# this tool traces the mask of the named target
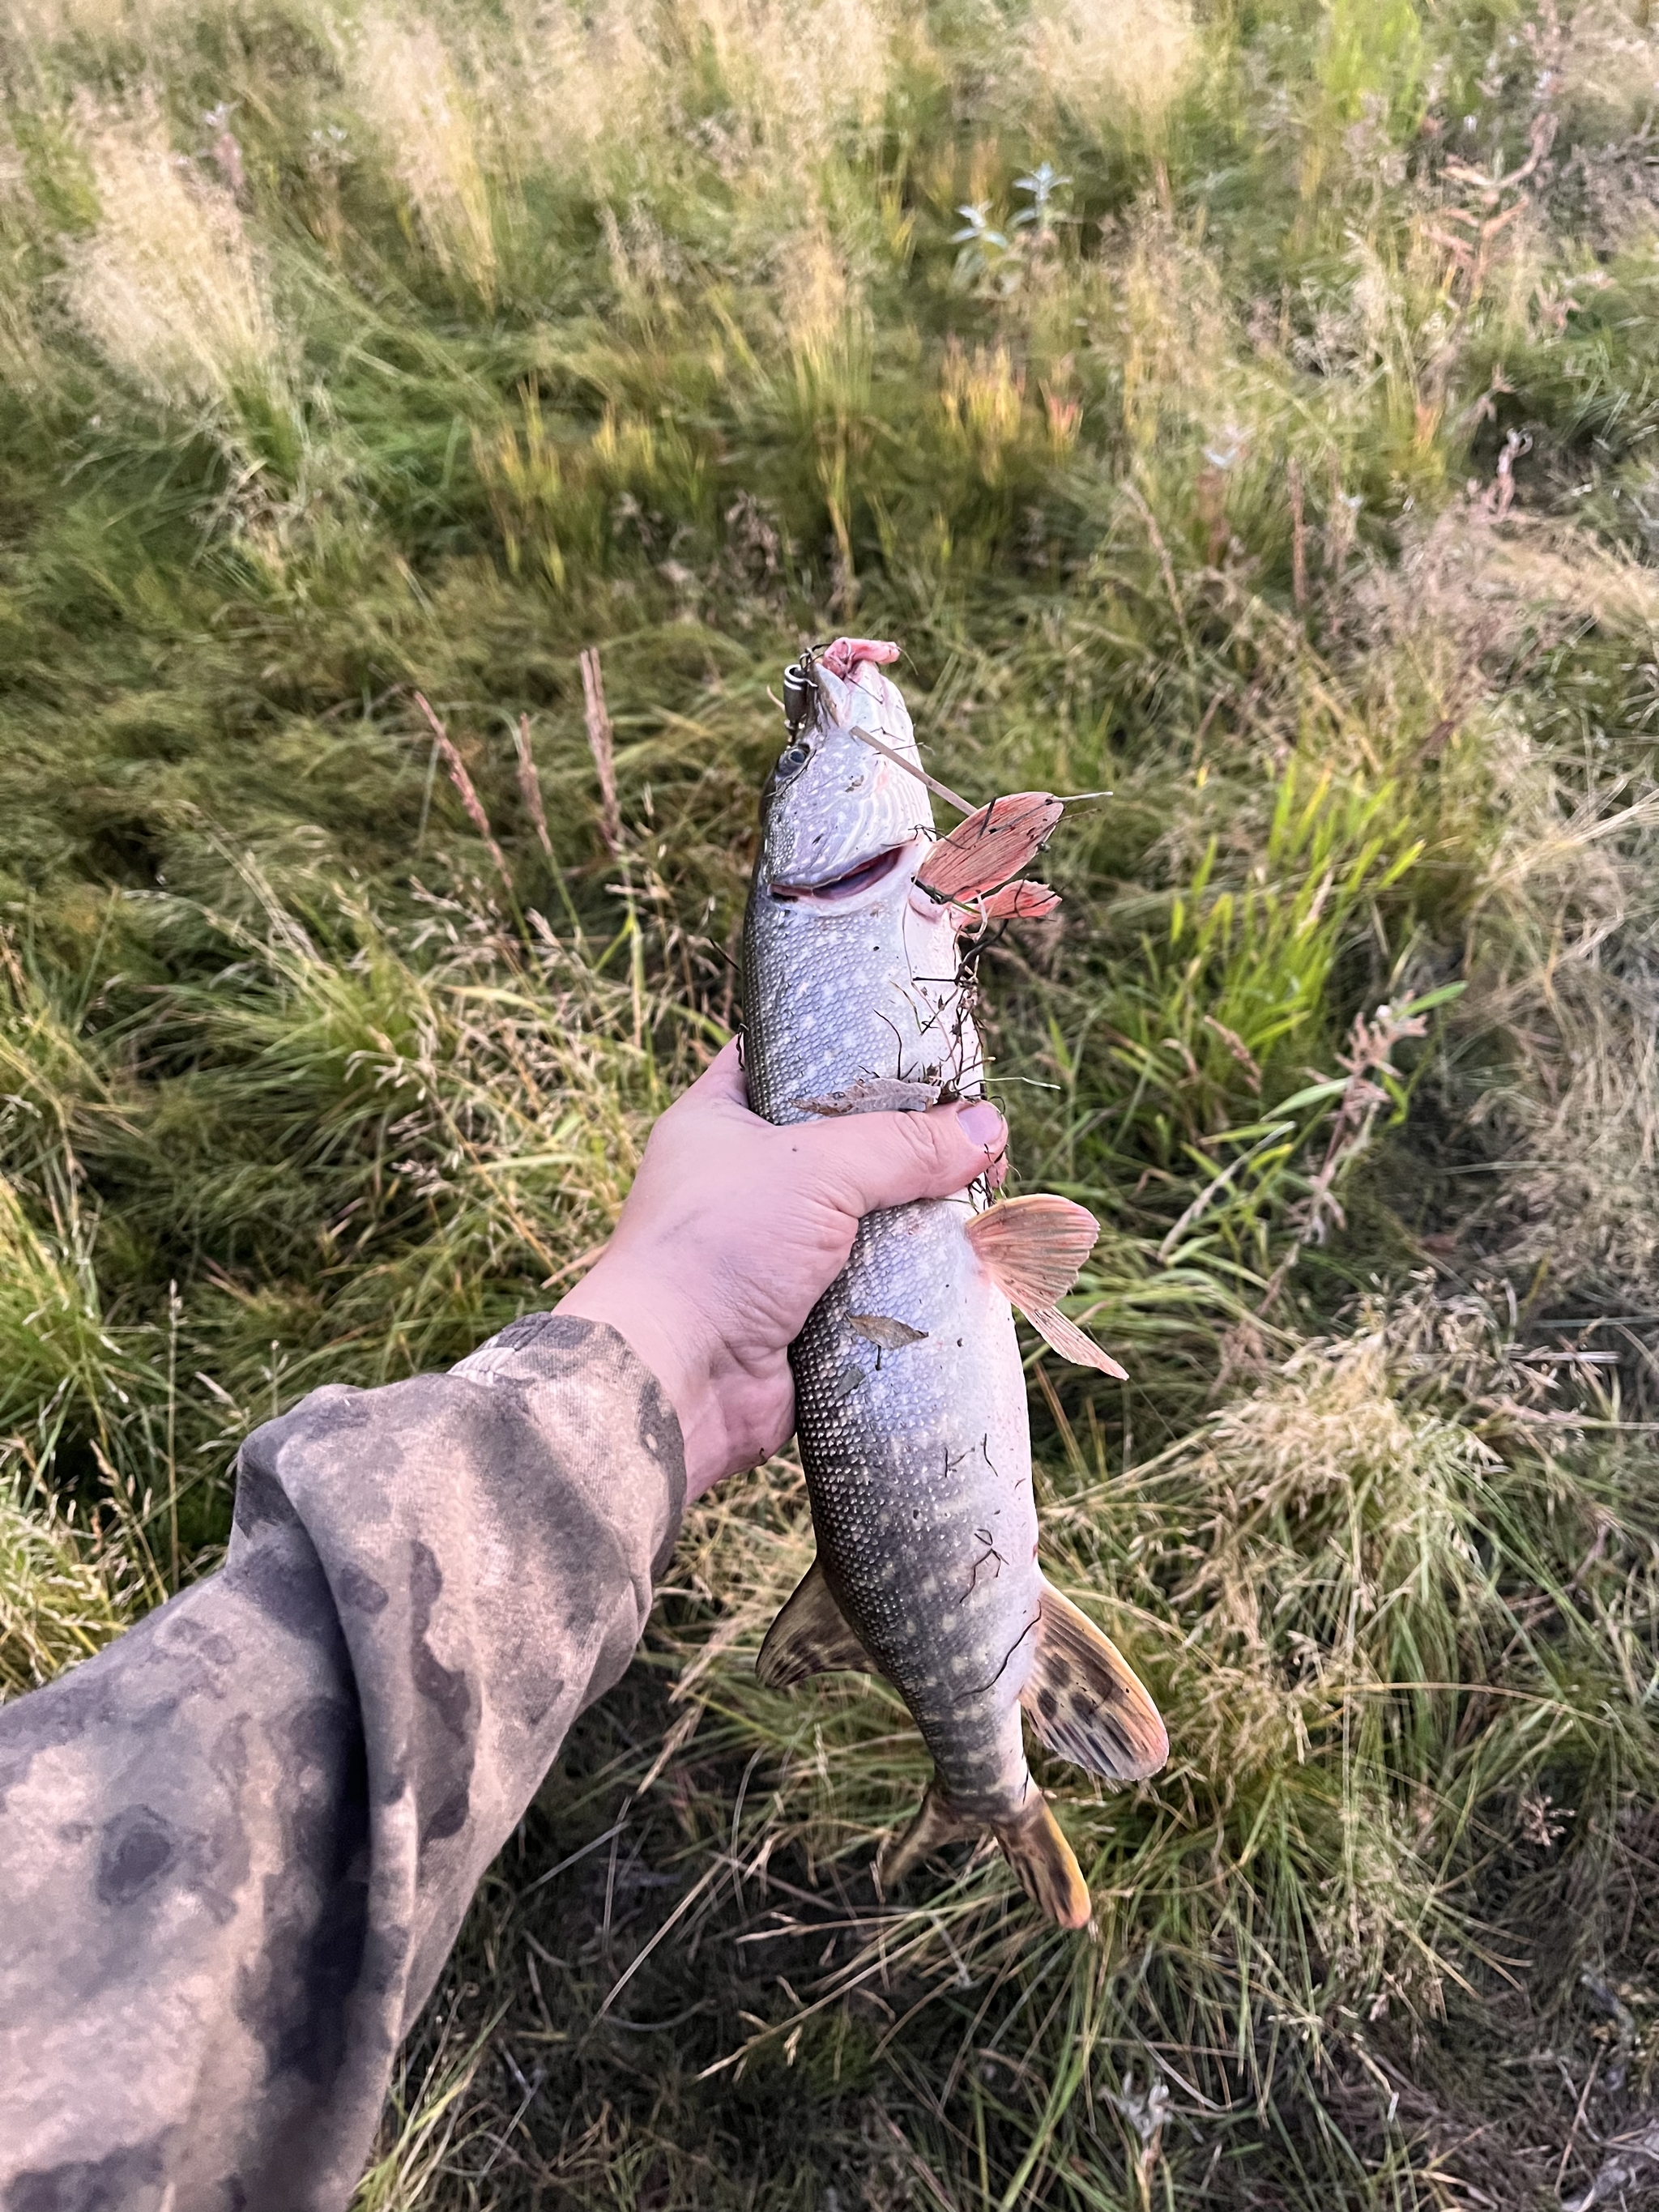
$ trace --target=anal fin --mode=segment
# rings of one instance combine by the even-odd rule
[[[841,1611],[819,1565],[816,1561],[776,1616],[764,1639],[756,1663],[757,1676],[766,1687],[787,1689],[817,1673],[842,1670],[874,1672],[873,1664]]]
[[[876,1866],[878,1887],[884,1893],[900,1883],[917,1865],[946,1844],[963,1837],[981,1832],[982,1823],[957,1814],[946,1797],[936,1775],[925,1795],[921,1808],[896,1845],[882,1851]]]
[[[1143,1780],[1164,1766],[1169,1753],[1167,1732],[1152,1699],[1121,1654],[1097,1626],[1044,1580],[1041,1595],[1036,1655],[1021,1705],[1044,1747],[1092,1774],[1119,1782]]]

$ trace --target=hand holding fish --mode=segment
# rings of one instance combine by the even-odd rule
[[[998,1181],[1007,1134],[1000,1112],[983,1101],[924,1112],[876,1112],[777,1128],[749,1109],[744,1077],[734,1042],[655,1125],[616,1232],[599,1261],[558,1310],[614,1326],[664,1385],[680,1419],[686,1450],[688,1501],[780,1449],[794,1426],[794,1391],[787,1352],[817,1300],[846,1266],[862,1216],[873,1210],[953,1195],[978,1177]]]

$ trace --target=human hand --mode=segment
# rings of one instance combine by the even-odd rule
[[[872,1113],[775,1127],[750,1110],[735,1042],[655,1124],[614,1235],[594,1266],[556,1310],[613,1326],[666,1389],[685,1438],[688,1504],[726,1474],[757,1463],[782,1446],[793,1428],[793,1387],[786,1352],[814,1304],[846,1264],[860,1218],[868,1211],[955,1194],[981,1175],[1000,1181],[1007,1133],[1000,1112],[984,1101],[939,1107],[925,1113]]]

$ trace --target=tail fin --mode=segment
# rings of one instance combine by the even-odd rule
[[[1073,1851],[1042,1796],[1033,1787],[1025,1808],[1017,1820],[996,1825],[994,1832],[1021,1887],[1048,1917],[1064,1927],[1081,1929],[1089,1924],[1093,1912],[1090,1893]]]
[[[920,1810],[895,1849],[883,1851],[877,1863],[876,1873],[878,1888],[884,1891],[896,1885],[923,1860],[950,1842],[979,1832],[980,1823],[958,1814],[950,1804],[936,1774],[929,1785]]]
[[[1088,1926],[1091,1917],[1091,1899],[1075,1856],[1042,1796],[1033,1788],[1021,1813],[1012,1820],[989,1826],[1023,1890],[1051,1920],[1073,1929]],[[884,1891],[893,1887],[923,1859],[950,1842],[980,1832],[982,1823],[954,1810],[935,1776],[919,1813],[896,1849],[883,1855],[877,1869],[878,1885]]]

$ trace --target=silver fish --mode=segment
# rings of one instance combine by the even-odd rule
[[[817,1562],[773,1623],[757,1664],[762,1680],[780,1688],[835,1668],[881,1672],[900,1690],[937,1768],[920,1814],[882,1870],[889,1885],[950,1838],[990,1830],[1028,1894],[1062,1925],[1085,1925],[1091,1908],[1083,1875],[1027,1765],[1021,1713],[1048,1749],[1110,1780],[1139,1780],[1164,1763],[1168,1741],[1153,1702],[1110,1641],[1042,1577],[1031,1480],[1028,1412],[1010,1295],[1057,1350],[1121,1373],[1057,1308],[1098,1231],[1091,1215],[1056,1196],[1001,1200],[977,1185],[970,1194],[872,1213],[863,1222],[846,1270],[817,1305],[791,1351],[800,1443],[817,1544]],[[751,1103],[775,1124],[982,1093],[983,1064],[957,938],[988,916],[1048,911],[1054,895],[1018,878],[1060,811],[1046,793],[1001,799],[939,839],[908,712],[862,641],[792,669],[790,738],[769,783],[744,936],[744,1061]]]

